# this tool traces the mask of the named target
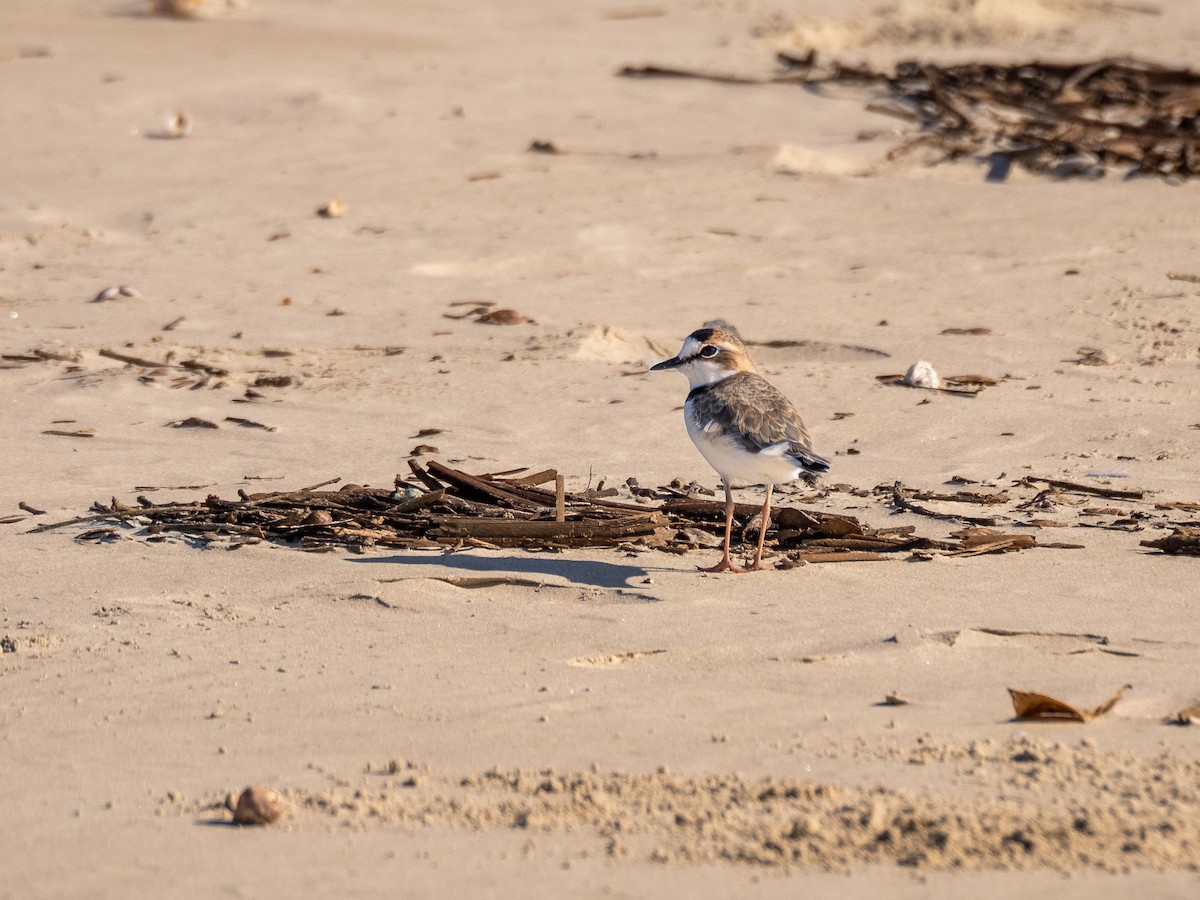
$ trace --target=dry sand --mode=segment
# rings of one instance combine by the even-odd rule
[[[775,47],[810,43],[879,65],[915,52],[942,59],[1131,54],[1195,66],[1200,13],[1190,2],[920,3],[881,13],[868,3],[393,4],[387,0],[212,3],[203,21],[151,15],[136,1],[6,0],[0,14],[0,273],[0,460],[1,554],[0,653],[0,896],[786,896],[1193,897],[1200,889],[1198,731],[1163,721],[1198,698],[1196,560],[1147,552],[1138,542],[1198,514],[1153,503],[1200,501],[1200,290],[1165,273],[1199,271],[1196,187],[1141,181],[984,183],[977,163],[932,168],[884,160],[894,122],[865,111],[861,93],[614,78],[621,64],[650,62],[763,73]],[[75,543],[76,531],[24,532],[112,497],[189,498],[344,480],[389,485],[417,443],[470,471],[557,466],[570,484],[715,480],[683,432],[681,378],[642,374],[692,329],[722,315],[753,339],[801,342],[755,353],[763,370],[799,404],[837,483],[865,489],[895,481],[932,490],[956,475],[1002,487],[1027,474],[1151,492],[1130,523],[1131,504],[1063,500],[1037,516],[1116,527],[1040,529],[1038,539],[1085,546],[966,559],[809,566],[736,578],[697,575],[706,553],[324,553],[179,540]],[[1006,687],[1040,690],[1092,706],[1126,682],[1134,688],[1108,715],[1087,725],[1014,723]],[[973,400],[879,384],[917,359],[1003,379]],[[250,783],[280,791],[286,815],[266,830],[228,828],[224,797]],[[877,525],[955,526],[892,512],[885,498],[833,491],[812,504]],[[534,321],[501,327],[461,318],[470,300],[515,310]],[[100,351],[173,363],[157,369],[128,365]],[[446,576],[517,576],[478,588]],[[527,153],[531,140],[553,141],[563,155]],[[219,429],[165,428],[193,416]],[[316,215],[335,196],[345,215]]]

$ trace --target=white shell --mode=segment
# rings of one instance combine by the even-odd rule
[[[190,134],[192,130],[192,120],[186,112],[178,111],[172,114],[167,115],[164,119],[162,128],[155,131],[149,132],[149,136],[161,139],[180,139]]]
[[[345,216],[348,210],[347,204],[340,198],[335,196],[330,199],[327,204],[318,209],[318,215],[324,218],[339,218]]]
[[[917,360],[908,370],[903,379],[903,383],[910,386],[934,389],[939,389],[942,385],[941,379],[931,363],[924,360]]]
[[[91,302],[97,303],[104,302],[112,299],[122,292],[119,287],[107,287],[99,292],[93,299]]]
[[[150,0],[150,11],[155,14],[173,16],[181,18],[209,18],[244,8],[246,4],[245,0]]]

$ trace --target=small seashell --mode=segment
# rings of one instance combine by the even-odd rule
[[[911,386],[934,389],[939,389],[942,385],[941,379],[931,363],[924,360],[918,360],[908,370],[902,380],[904,384]]]
[[[233,823],[240,825],[265,825],[279,820],[283,810],[278,793],[258,786],[250,786],[243,790],[237,801],[233,816]]]
[[[318,215],[324,218],[339,218],[344,216],[348,210],[347,204],[341,199],[337,197],[332,197],[326,205],[318,209]]]
[[[213,17],[220,14],[244,8],[246,4],[244,0],[149,0],[150,11],[154,14],[194,19]]]
[[[133,287],[128,285],[120,285],[117,289],[120,295],[132,298],[140,298],[142,295],[140,291]]]
[[[96,303],[105,302],[112,299],[121,293],[121,289],[118,287],[107,287],[98,293],[91,302]]]
[[[158,132],[155,137],[166,138],[185,138],[192,133],[192,117],[186,113],[177,112],[162,120],[162,131]]]

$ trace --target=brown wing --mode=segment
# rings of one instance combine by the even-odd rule
[[[830,466],[826,460],[812,452],[810,437],[799,415],[788,399],[776,388],[756,373],[742,372],[713,385],[694,399],[697,416],[703,420],[718,420],[724,430],[741,437],[748,449],[755,451],[785,442],[789,443],[789,451],[807,470],[824,471]]]
[[[811,446],[810,437],[799,415],[789,400],[777,389],[759,375],[752,373],[738,373],[714,386],[713,391],[726,406],[730,414],[730,425],[757,449],[787,441],[807,449]]]

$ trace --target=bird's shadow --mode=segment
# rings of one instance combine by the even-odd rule
[[[592,560],[583,560],[547,555],[499,557],[476,556],[468,553],[459,552],[432,557],[425,555],[395,555],[383,557],[353,557],[346,561],[356,563],[387,564],[405,566],[438,566],[459,572],[499,575],[527,575],[561,577],[572,583],[603,588],[631,588],[630,579],[647,577],[648,570],[641,566],[612,563]]]

